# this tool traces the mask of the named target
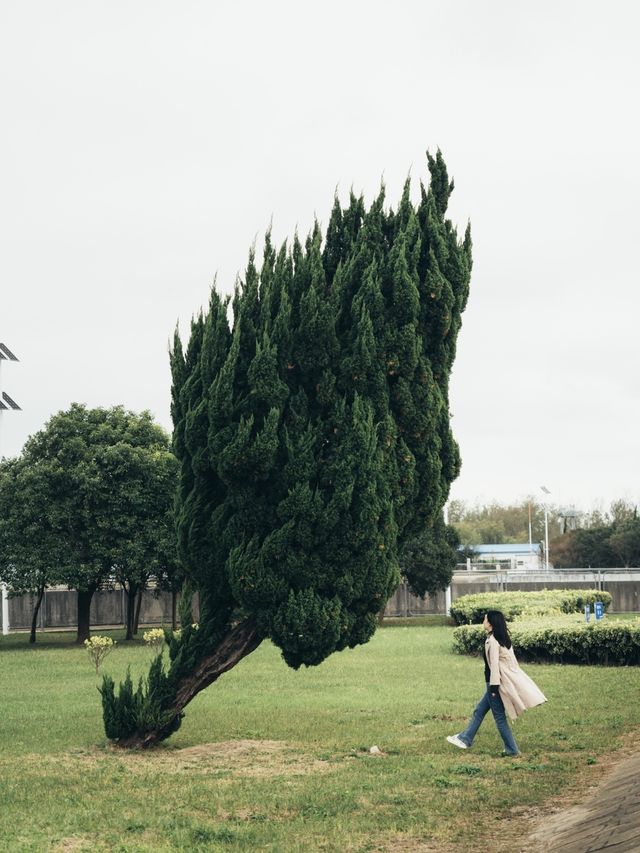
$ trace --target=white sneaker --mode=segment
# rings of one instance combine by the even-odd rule
[[[468,745],[461,740],[457,734],[455,735],[447,736],[446,739],[448,742],[457,747],[463,749],[469,749]]]

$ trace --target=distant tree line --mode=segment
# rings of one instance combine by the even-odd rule
[[[569,531],[551,542],[550,549],[554,566],[558,568],[623,568],[640,567],[640,520],[637,507],[625,501],[621,500],[613,503],[608,513],[596,511],[583,520],[584,526],[573,531]]]
[[[474,547],[481,544],[525,543],[529,541],[529,520],[531,516],[531,527],[532,541],[536,543],[544,540],[544,504],[533,498],[526,498],[518,502],[509,504],[494,502],[483,504],[470,504],[460,500],[453,500],[449,502],[448,515],[449,522],[457,531],[463,548],[473,552]],[[558,508],[548,506],[549,537],[553,538],[561,534],[561,523]]]
[[[612,502],[608,510],[596,509],[578,514],[574,521],[576,529],[567,529],[567,513],[556,505],[547,505],[551,563],[558,568],[589,568],[640,567],[640,523],[637,506],[628,501],[621,499]],[[531,518],[531,539],[535,543],[544,541],[544,504],[532,498],[526,498],[519,502],[505,505],[495,502],[471,505],[455,499],[449,503],[449,522],[456,529],[464,553],[472,556],[477,545],[484,544],[523,543],[529,541],[529,518]]]

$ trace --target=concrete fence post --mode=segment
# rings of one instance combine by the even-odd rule
[[[9,635],[9,603],[6,583],[2,583],[1,587],[2,613],[2,631],[3,635]]]
[[[449,617],[452,601],[452,594],[451,585],[448,585],[445,591],[445,615]]]

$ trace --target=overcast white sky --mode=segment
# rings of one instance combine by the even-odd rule
[[[630,2],[479,0],[368,2],[218,2],[4,0],[0,6],[0,170],[0,339],[20,357],[20,364],[2,362],[2,386],[24,409],[2,415],[0,454],[17,455],[25,439],[71,402],[149,410],[170,430],[167,344],[177,320],[183,329],[204,302],[216,272],[220,288],[230,291],[254,238],[261,239],[272,217],[276,241],[309,229],[315,212],[326,224],[336,185],[343,200],[352,186],[370,201],[384,175],[389,201],[395,205],[409,169],[416,183],[427,174],[424,150],[440,147],[457,185],[449,212],[461,231],[471,218],[476,266],[451,382],[453,423],[464,461],[452,498],[510,501],[548,486],[555,502],[587,507],[619,497],[640,501],[638,279],[640,172],[638,6]]]

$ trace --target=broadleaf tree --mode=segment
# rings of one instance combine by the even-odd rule
[[[65,584],[77,591],[78,605],[77,642],[83,642],[90,635],[90,607],[94,592],[102,586],[112,584],[118,571],[131,577],[144,570],[147,562],[159,558],[153,531],[167,524],[167,514],[172,510],[176,487],[177,462],[170,448],[169,437],[147,412],[136,414],[121,407],[89,409],[74,403],[70,408],[53,416],[44,428],[28,439],[20,456],[10,466],[21,475],[7,484],[9,502],[35,495],[27,508],[31,515],[31,525],[37,532],[29,539],[23,539],[22,552],[16,552],[15,572],[49,567],[46,582]],[[21,484],[33,484],[27,493]]]
[[[452,186],[442,156],[427,157],[432,180],[415,206],[406,183],[397,210],[386,209],[383,189],[369,208],[353,194],[344,209],[336,198],[324,238],[317,222],[307,238],[275,249],[268,234],[260,266],[251,251],[246,271],[232,299],[232,323],[228,319],[229,301],[213,290],[208,310],[194,319],[186,349],[177,334],[172,351],[174,450],[180,462],[176,515],[179,554],[191,586],[199,595],[200,614],[197,628],[184,619],[179,639],[168,633],[169,662],[160,655],[135,689],[129,678],[118,690],[108,676],[101,687],[106,735],[123,746],[150,746],[178,729],[186,703],[269,637],[290,667],[317,665],[333,652],[367,642],[376,630],[377,615],[398,583],[400,548],[439,516],[461,462],[450,428],[448,386],[471,273],[471,241],[469,228],[461,240],[445,215]]]
[[[58,533],[60,524],[59,507],[51,503],[50,481],[52,473],[51,466],[44,460],[37,466],[28,465],[24,458],[3,459],[0,463],[0,579],[7,584],[12,595],[31,594],[35,600],[33,608],[29,643],[35,643],[38,617],[47,587],[60,581],[59,568],[64,558],[65,546]]]
[[[164,446],[137,446],[122,442],[112,449],[103,464],[103,477],[107,478],[115,498],[112,519],[109,523],[109,532],[113,539],[112,572],[125,592],[126,608],[125,620],[126,630],[125,639],[130,640],[137,631],[138,615],[142,595],[152,577],[166,572],[167,568],[175,563],[174,499],[177,475],[177,461],[169,449],[166,435],[159,433],[165,440]]]

